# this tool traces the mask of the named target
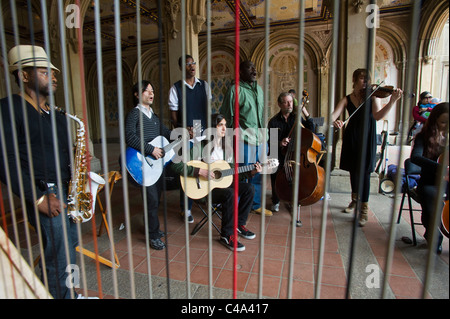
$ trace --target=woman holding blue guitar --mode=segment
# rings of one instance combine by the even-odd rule
[[[159,161],[165,157],[166,153],[163,147],[154,146],[151,142],[155,140],[159,137],[169,140],[171,131],[162,123],[151,107],[154,99],[154,92],[152,84],[144,79],[141,83],[136,83],[133,88],[133,93],[136,103],[136,107],[131,110],[126,117],[125,128],[125,133],[126,143],[128,147],[127,154],[127,167],[128,171],[135,181],[141,185],[146,186],[142,188],[146,192],[147,200],[148,232],[150,241],[150,245],[153,249],[160,250],[164,249],[165,245],[161,238],[164,234],[160,229],[160,225],[158,215],[158,209],[160,201],[162,186],[162,173],[164,162]],[[136,160],[136,167],[132,167],[128,153],[139,154],[142,160]],[[144,181],[139,182],[133,174],[138,173]],[[150,173],[146,179],[144,165]],[[141,156],[142,146],[142,144],[144,148]],[[141,139],[141,133],[143,136],[143,142]],[[158,172],[152,175],[152,171]],[[142,118],[142,127],[141,124],[141,116]]]

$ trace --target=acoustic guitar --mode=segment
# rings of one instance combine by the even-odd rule
[[[208,186],[209,180],[202,177],[193,177],[189,176],[185,179],[183,175],[180,176],[181,186],[188,197],[194,199],[199,199],[204,197],[215,188],[227,188],[232,184],[233,180],[234,169],[225,161],[221,160],[210,164],[210,168],[215,177],[210,180],[210,189]],[[274,171],[274,168],[278,167],[279,163],[278,159],[270,159],[265,163],[260,165],[263,167],[262,173],[269,174]],[[187,165],[195,167],[195,168],[208,169],[208,164],[198,160],[188,161]],[[238,174],[253,170],[255,168],[255,164],[251,164],[244,166],[238,166]]]

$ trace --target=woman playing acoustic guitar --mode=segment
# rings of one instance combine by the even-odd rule
[[[245,250],[245,246],[235,239],[233,212],[234,202],[234,190],[233,185],[223,188],[215,188],[211,191],[213,203],[221,203],[222,220],[220,242],[232,251],[234,251],[236,245],[236,251],[241,251]],[[220,114],[213,114],[211,123],[215,126],[216,130],[213,129],[214,139],[208,144],[209,135],[202,143],[201,148],[201,154],[208,153],[202,159],[203,162],[212,163],[219,161],[227,161],[232,169],[233,165],[232,149],[228,148],[225,142],[226,129],[227,129],[225,118]],[[239,194],[238,221],[237,233],[242,237],[248,239],[253,239],[257,236],[245,227],[250,210],[252,206],[255,190],[252,184],[244,182],[240,182],[238,186]],[[181,162],[172,164],[172,169],[181,176],[184,176],[184,168],[188,178],[196,179],[200,182],[208,181],[209,176],[213,181],[216,177],[213,171],[208,169],[207,165],[200,166],[195,167],[191,162],[186,163]],[[256,162],[253,169],[247,173],[241,175],[241,179],[247,178],[261,172],[262,168],[260,164]],[[189,157],[193,160],[193,148]],[[185,189],[187,196],[192,190]],[[212,147],[204,152],[206,145]],[[251,174],[246,177],[245,174]]]

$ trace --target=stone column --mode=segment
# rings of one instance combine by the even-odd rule
[[[195,0],[187,0],[185,5],[186,11],[185,20],[186,24],[185,28],[186,34],[182,35],[182,29],[181,25],[182,19],[181,8],[181,0],[167,0],[165,3],[165,17],[166,21],[165,26],[165,37],[167,49],[167,63],[169,74],[170,83],[173,83],[177,81],[181,78],[180,70],[178,64],[178,60],[182,53],[182,40],[185,35],[186,47],[186,54],[192,55],[195,61],[199,62],[198,37],[203,25],[206,21],[206,17],[203,12],[197,12],[199,7],[194,5]]]
[[[90,169],[94,172],[101,172],[101,164],[99,159],[95,157],[93,145],[89,132],[89,118],[85,118],[83,111],[83,107],[86,103],[86,98],[82,93],[82,73],[79,71],[83,68],[80,62],[80,53],[78,49],[78,37],[79,27],[82,28],[82,18],[79,26],[68,27],[64,30],[66,34],[66,43],[64,44],[66,49],[68,69],[66,71],[68,75],[68,92],[64,92],[62,88],[62,83],[56,94],[57,101],[66,111],[71,113],[84,120],[86,132],[89,141],[88,146],[89,152],[92,157],[90,163]],[[51,34],[50,40],[51,42],[52,54],[58,62],[62,60],[61,56],[62,52],[60,50],[61,46],[59,32],[59,28],[56,24],[59,18],[58,14],[56,1],[53,1],[51,6],[49,23],[49,27]],[[88,2],[82,2],[79,12],[81,18],[86,11],[89,4]],[[69,95],[69,105],[64,105],[64,93]],[[78,129],[78,124],[74,122],[73,125],[74,129]],[[64,80],[61,74],[59,78],[60,83]],[[63,66],[59,62],[60,70]],[[66,1],[66,5],[71,2]]]

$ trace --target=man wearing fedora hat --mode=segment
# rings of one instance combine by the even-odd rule
[[[60,71],[52,64],[43,48],[29,45],[19,45],[12,48],[8,53],[9,68],[20,88],[20,93],[0,100],[0,115],[3,128],[0,132],[3,136],[0,142],[6,144],[0,150],[6,149],[6,153],[0,157],[0,178],[2,182],[9,183],[13,192],[25,200],[27,215],[31,224],[41,229],[45,266],[41,261],[42,276],[47,278],[49,291],[56,298],[70,298],[76,295],[66,283],[68,275],[67,265],[76,263],[75,247],[78,243],[76,225],[68,219],[65,213],[68,183],[71,179],[70,158],[71,147],[65,114],[55,112],[56,127],[52,127],[50,107],[47,101],[48,96],[54,93],[57,87],[55,74]],[[69,252],[70,257],[66,258],[63,227],[66,227]],[[60,175],[62,185],[58,185],[58,175]],[[5,173],[9,171],[9,179]],[[57,140],[57,147],[53,144]]]

